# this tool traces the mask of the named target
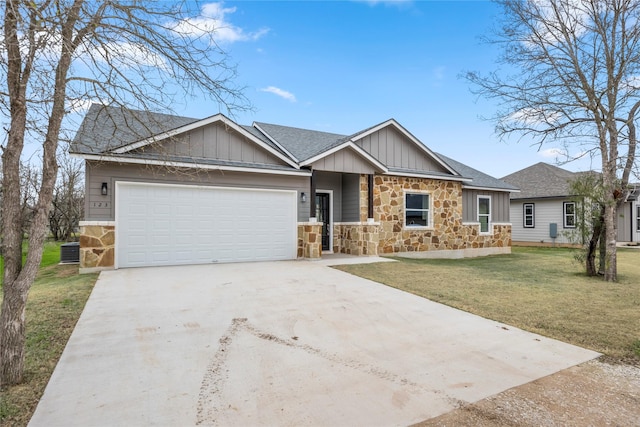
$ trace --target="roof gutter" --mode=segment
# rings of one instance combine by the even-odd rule
[[[280,175],[303,176],[311,176],[311,171],[307,170],[282,170],[265,168],[218,165],[183,162],[168,161],[112,156],[104,155],[86,154],[70,153],[71,157],[82,158],[86,160],[113,162],[128,164],[133,164],[150,165],[167,167],[225,171],[242,172],[258,173]]]
[[[513,189],[494,187],[487,187],[468,185],[463,185],[462,188],[465,189],[475,190],[486,191],[496,191],[514,193],[519,193],[522,192],[518,189]]]

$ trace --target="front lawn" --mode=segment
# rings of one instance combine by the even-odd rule
[[[638,364],[640,360],[640,249],[618,249],[619,282],[607,283],[598,278],[588,278],[583,273],[583,268],[574,261],[570,249],[554,248],[515,248],[511,255],[452,260],[420,260],[398,259],[400,262],[340,266],[339,269],[457,308],[530,331],[604,353],[608,358]]]
[[[24,382],[20,385],[3,388],[0,392],[0,425],[23,426],[27,424],[37,404],[92,290],[98,275],[94,274],[78,275],[78,265],[59,265],[59,244],[51,242],[46,244],[40,271],[37,278],[30,291],[26,309],[27,333],[25,369]]]

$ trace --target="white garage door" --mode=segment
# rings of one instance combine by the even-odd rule
[[[296,257],[296,191],[238,189],[175,185],[164,185],[117,182],[116,187],[116,268],[150,266],[292,259]]]

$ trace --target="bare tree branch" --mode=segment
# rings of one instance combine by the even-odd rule
[[[487,41],[503,47],[500,63],[505,65],[509,73],[497,72],[486,75],[470,72],[465,76],[472,83],[475,94],[499,100],[499,109],[493,117],[498,135],[505,136],[513,134],[530,137],[540,146],[549,141],[565,141],[565,145],[592,146],[585,151],[599,153],[603,178],[607,256],[607,269],[604,280],[617,280],[616,244],[617,208],[623,203],[631,174],[635,166],[636,142],[635,123],[637,119],[640,88],[640,3],[634,0],[557,0],[523,1],[497,0],[504,10],[502,25]],[[626,153],[619,152],[626,147]]]
[[[4,0],[0,5],[4,26],[0,41],[0,112],[9,122],[5,144],[2,148],[2,254],[4,258],[3,299],[0,317],[0,385],[19,383],[22,378],[24,358],[24,310],[29,289],[36,276],[49,223],[58,173],[58,147],[66,132],[67,109],[74,103],[100,102],[112,106],[154,111],[171,111],[174,106],[195,96],[211,100],[215,108],[230,115],[235,111],[250,108],[242,88],[234,84],[236,69],[227,54],[216,42],[217,32],[214,27],[198,28],[198,20],[191,20],[201,12],[198,2],[133,1],[41,0]],[[26,141],[39,144],[42,165],[37,197],[30,206],[30,220],[27,233],[29,241],[26,261],[22,262],[23,231],[21,206],[27,190],[21,183],[20,167]]]

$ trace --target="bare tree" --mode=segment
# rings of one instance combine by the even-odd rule
[[[49,226],[53,239],[57,241],[69,241],[77,228],[84,212],[83,163],[77,159],[73,159],[68,156],[63,156],[60,162],[58,180],[53,194],[52,207],[49,217]]]
[[[9,123],[6,140],[2,147],[3,205],[2,225],[4,266],[2,311],[0,317],[0,385],[19,383],[23,376],[25,331],[25,309],[28,292],[36,276],[41,259],[58,169],[56,153],[68,110],[92,101],[141,109],[169,110],[180,97],[197,95],[209,99],[226,111],[247,105],[240,88],[232,86],[235,70],[224,51],[216,43],[216,29],[204,17],[198,17],[193,2],[138,1],[34,0],[4,0],[0,6],[3,19],[3,33],[0,37],[0,110]],[[28,251],[24,265],[21,258],[22,236],[20,208],[23,190],[20,186],[20,162],[24,152],[25,140],[37,143],[41,151],[41,181],[28,232]]]
[[[601,158],[606,249],[606,265],[604,280],[617,281],[617,259],[616,248],[617,224],[616,217],[619,206],[624,202],[636,154],[636,123],[640,100],[640,3],[636,0],[549,0],[521,1],[499,0],[502,10],[502,24],[488,40],[502,47],[501,63],[506,68],[488,75],[466,74],[479,94],[500,100],[500,107],[495,116],[497,133],[502,136],[513,134],[529,137],[541,145],[551,139],[581,149],[581,155],[597,155]]]

